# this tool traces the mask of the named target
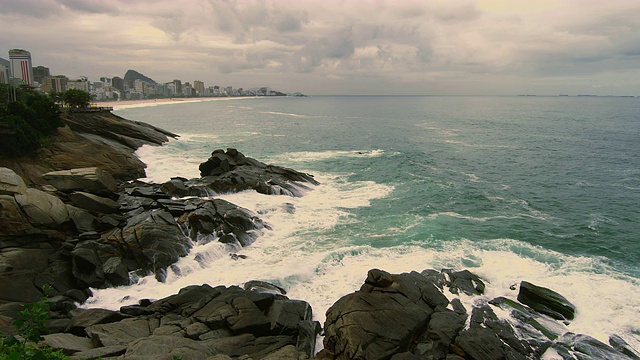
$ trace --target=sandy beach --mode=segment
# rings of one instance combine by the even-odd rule
[[[97,105],[103,107],[112,107],[116,110],[131,108],[155,106],[177,104],[189,102],[219,101],[234,100],[254,99],[259,97],[205,97],[203,98],[172,98],[156,99],[134,100],[113,101],[101,102],[97,102]]]

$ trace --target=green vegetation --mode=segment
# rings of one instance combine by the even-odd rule
[[[27,86],[15,87],[15,95],[16,101],[9,101],[12,90],[6,85],[0,85],[0,156],[7,157],[13,157],[25,155],[35,155],[37,150],[57,128],[64,125],[60,117],[60,108],[53,99],[46,95],[41,94]]]
[[[57,351],[47,347],[37,347],[37,344],[44,339],[41,335],[49,332],[44,323],[49,319],[48,314],[49,306],[48,297],[44,296],[39,301],[32,304],[24,304],[22,311],[18,312],[19,318],[12,323],[19,331],[19,337],[10,336],[4,339],[0,344],[0,360],[68,360],[67,356],[63,354],[61,350]]]
[[[64,102],[67,106],[72,108],[79,107],[85,107],[89,105],[92,99],[92,95],[89,93],[82,90],[76,89],[69,89],[62,94],[62,98]]]

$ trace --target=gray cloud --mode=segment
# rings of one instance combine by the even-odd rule
[[[500,8],[481,0],[422,1],[418,0],[339,1],[329,0],[323,2],[262,0],[158,1],[132,0],[123,1],[47,0],[0,1],[0,43],[9,48],[23,48],[31,51],[35,62],[51,67],[53,72],[89,76],[121,75],[130,67],[162,82],[178,78],[212,81],[249,81],[253,79],[277,82],[291,80],[291,90],[333,92],[385,89],[416,93],[437,91],[467,93],[471,89],[492,93],[518,92],[523,83],[547,84],[551,94],[559,87],[575,84],[594,84],[603,88],[620,81],[603,82],[603,77],[626,79],[627,83],[640,83],[640,18],[640,3],[634,0],[615,0],[608,2],[581,2],[579,7],[571,0],[520,3],[503,2]],[[238,84],[245,87],[256,84]]]
[[[46,0],[42,1],[38,0],[30,0],[18,1],[4,0],[0,2],[0,14],[18,18],[22,17],[42,19],[59,14],[61,10],[58,4],[52,0]]]

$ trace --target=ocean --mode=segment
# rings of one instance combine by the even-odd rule
[[[128,119],[146,122],[181,135],[162,147],[145,146],[136,153],[148,165],[146,181],[161,183],[174,176],[199,177],[198,167],[215,149],[232,147],[255,159],[313,174],[321,184],[301,198],[262,195],[252,191],[218,196],[255,212],[273,228],[248,247],[237,250],[216,242],[194,246],[190,254],[176,264],[180,274],[170,271],[166,283],[158,283],[153,277],[141,278],[136,285],[114,289],[96,290],[88,305],[115,309],[143,298],[160,299],[190,284],[233,285],[255,279],[268,281],[286,288],[289,297],[307,300],[313,306],[315,318],[323,324],[327,308],[345,294],[358,290],[371,267],[399,273],[430,268],[468,269],[485,279],[488,289],[484,297],[462,299],[468,302],[486,301],[498,296],[514,298],[518,292],[509,288],[523,280],[558,291],[577,306],[577,316],[568,327],[573,332],[588,334],[606,342],[610,334],[619,334],[636,349],[640,349],[640,98],[594,97],[359,96],[322,96],[295,98],[262,98],[117,108],[115,113]],[[246,255],[247,259],[233,260],[228,252]],[[206,259],[205,266],[194,260],[196,253]]]

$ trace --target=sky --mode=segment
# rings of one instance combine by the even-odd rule
[[[630,95],[640,96],[640,0],[338,0],[290,0],[268,1],[238,0],[154,0],[0,0],[0,57],[8,59],[8,49],[19,48],[32,52],[33,66],[43,65],[50,68],[52,75],[64,74],[73,79],[84,75],[94,82],[101,77],[123,76],[128,69],[133,69],[159,82],[201,80],[208,86],[218,85],[248,88],[266,86],[285,92],[299,91],[311,95],[349,94],[502,95],[528,94],[549,95],[565,94]]]

